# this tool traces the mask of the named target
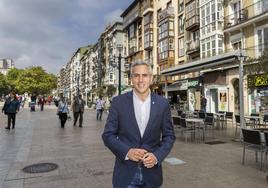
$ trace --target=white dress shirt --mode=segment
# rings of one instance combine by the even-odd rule
[[[142,138],[147,126],[147,124],[149,120],[150,115],[151,101],[151,93],[149,93],[149,94],[145,100],[146,101],[143,101],[136,95],[134,91],[133,92],[133,100],[135,116],[139,129]]]

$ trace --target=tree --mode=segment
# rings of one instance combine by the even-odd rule
[[[244,67],[244,75],[247,75],[248,81],[248,92],[251,93],[254,91],[255,87],[255,82],[256,76],[259,77],[258,80],[267,80],[268,74],[268,49],[266,49],[260,57],[256,58],[250,58],[245,62]]]
[[[268,71],[268,49],[266,49],[260,57],[256,58],[249,58],[245,63],[244,70],[244,74],[249,75],[253,75],[263,73],[267,73]]]
[[[24,71],[19,69],[13,68],[9,70],[6,76],[6,81],[9,87],[9,90],[16,91],[16,82],[19,76],[19,75]]]
[[[15,82],[16,88],[16,90],[20,93],[28,92],[37,94],[41,94],[43,95],[51,93],[51,92],[56,86],[57,79],[56,78],[53,74],[49,74],[44,71],[42,67],[30,67],[32,68],[28,68],[21,72]]]
[[[113,85],[108,85],[106,89],[106,93],[108,97],[112,97],[115,93],[116,91],[116,87]]]
[[[8,88],[9,90],[8,85],[6,81],[5,77],[1,72],[0,74],[0,93],[1,95],[9,93],[8,92]]]

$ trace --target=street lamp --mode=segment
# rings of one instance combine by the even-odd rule
[[[244,104],[243,89],[244,85],[243,84],[243,78],[244,74],[243,67],[243,63],[246,58],[246,57],[242,52],[242,51],[241,49],[239,55],[237,55],[237,56],[239,60],[239,94],[240,110],[240,123],[242,128],[243,128],[247,127],[245,126],[244,115]]]
[[[78,97],[80,92],[79,89],[79,85],[80,73],[79,62],[77,62],[77,67],[76,74],[77,88],[77,95]]]
[[[118,84],[118,95],[121,95],[121,60],[122,56],[121,53],[123,46],[121,44],[117,44],[118,53],[118,57],[116,57],[114,54],[113,59],[111,65],[113,67],[118,69],[118,77],[119,75]],[[118,59],[118,65],[116,62],[115,58],[119,58]]]
[[[88,108],[88,96],[89,88],[87,88],[85,89],[86,95],[86,105]]]

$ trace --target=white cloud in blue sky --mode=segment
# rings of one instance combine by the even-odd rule
[[[65,65],[77,48],[86,45],[95,43],[100,34],[104,29],[106,24],[111,23],[120,19],[120,15],[134,0],[18,0],[0,0],[0,59],[5,58],[12,58],[15,62],[15,66],[19,68],[23,68],[35,65],[43,66],[48,72],[57,73],[63,65]]]

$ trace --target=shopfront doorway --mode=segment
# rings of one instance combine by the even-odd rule
[[[211,103],[211,107],[210,112],[214,113],[218,112],[218,90],[216,89],[210,89],[211,100],[210,105]]]

